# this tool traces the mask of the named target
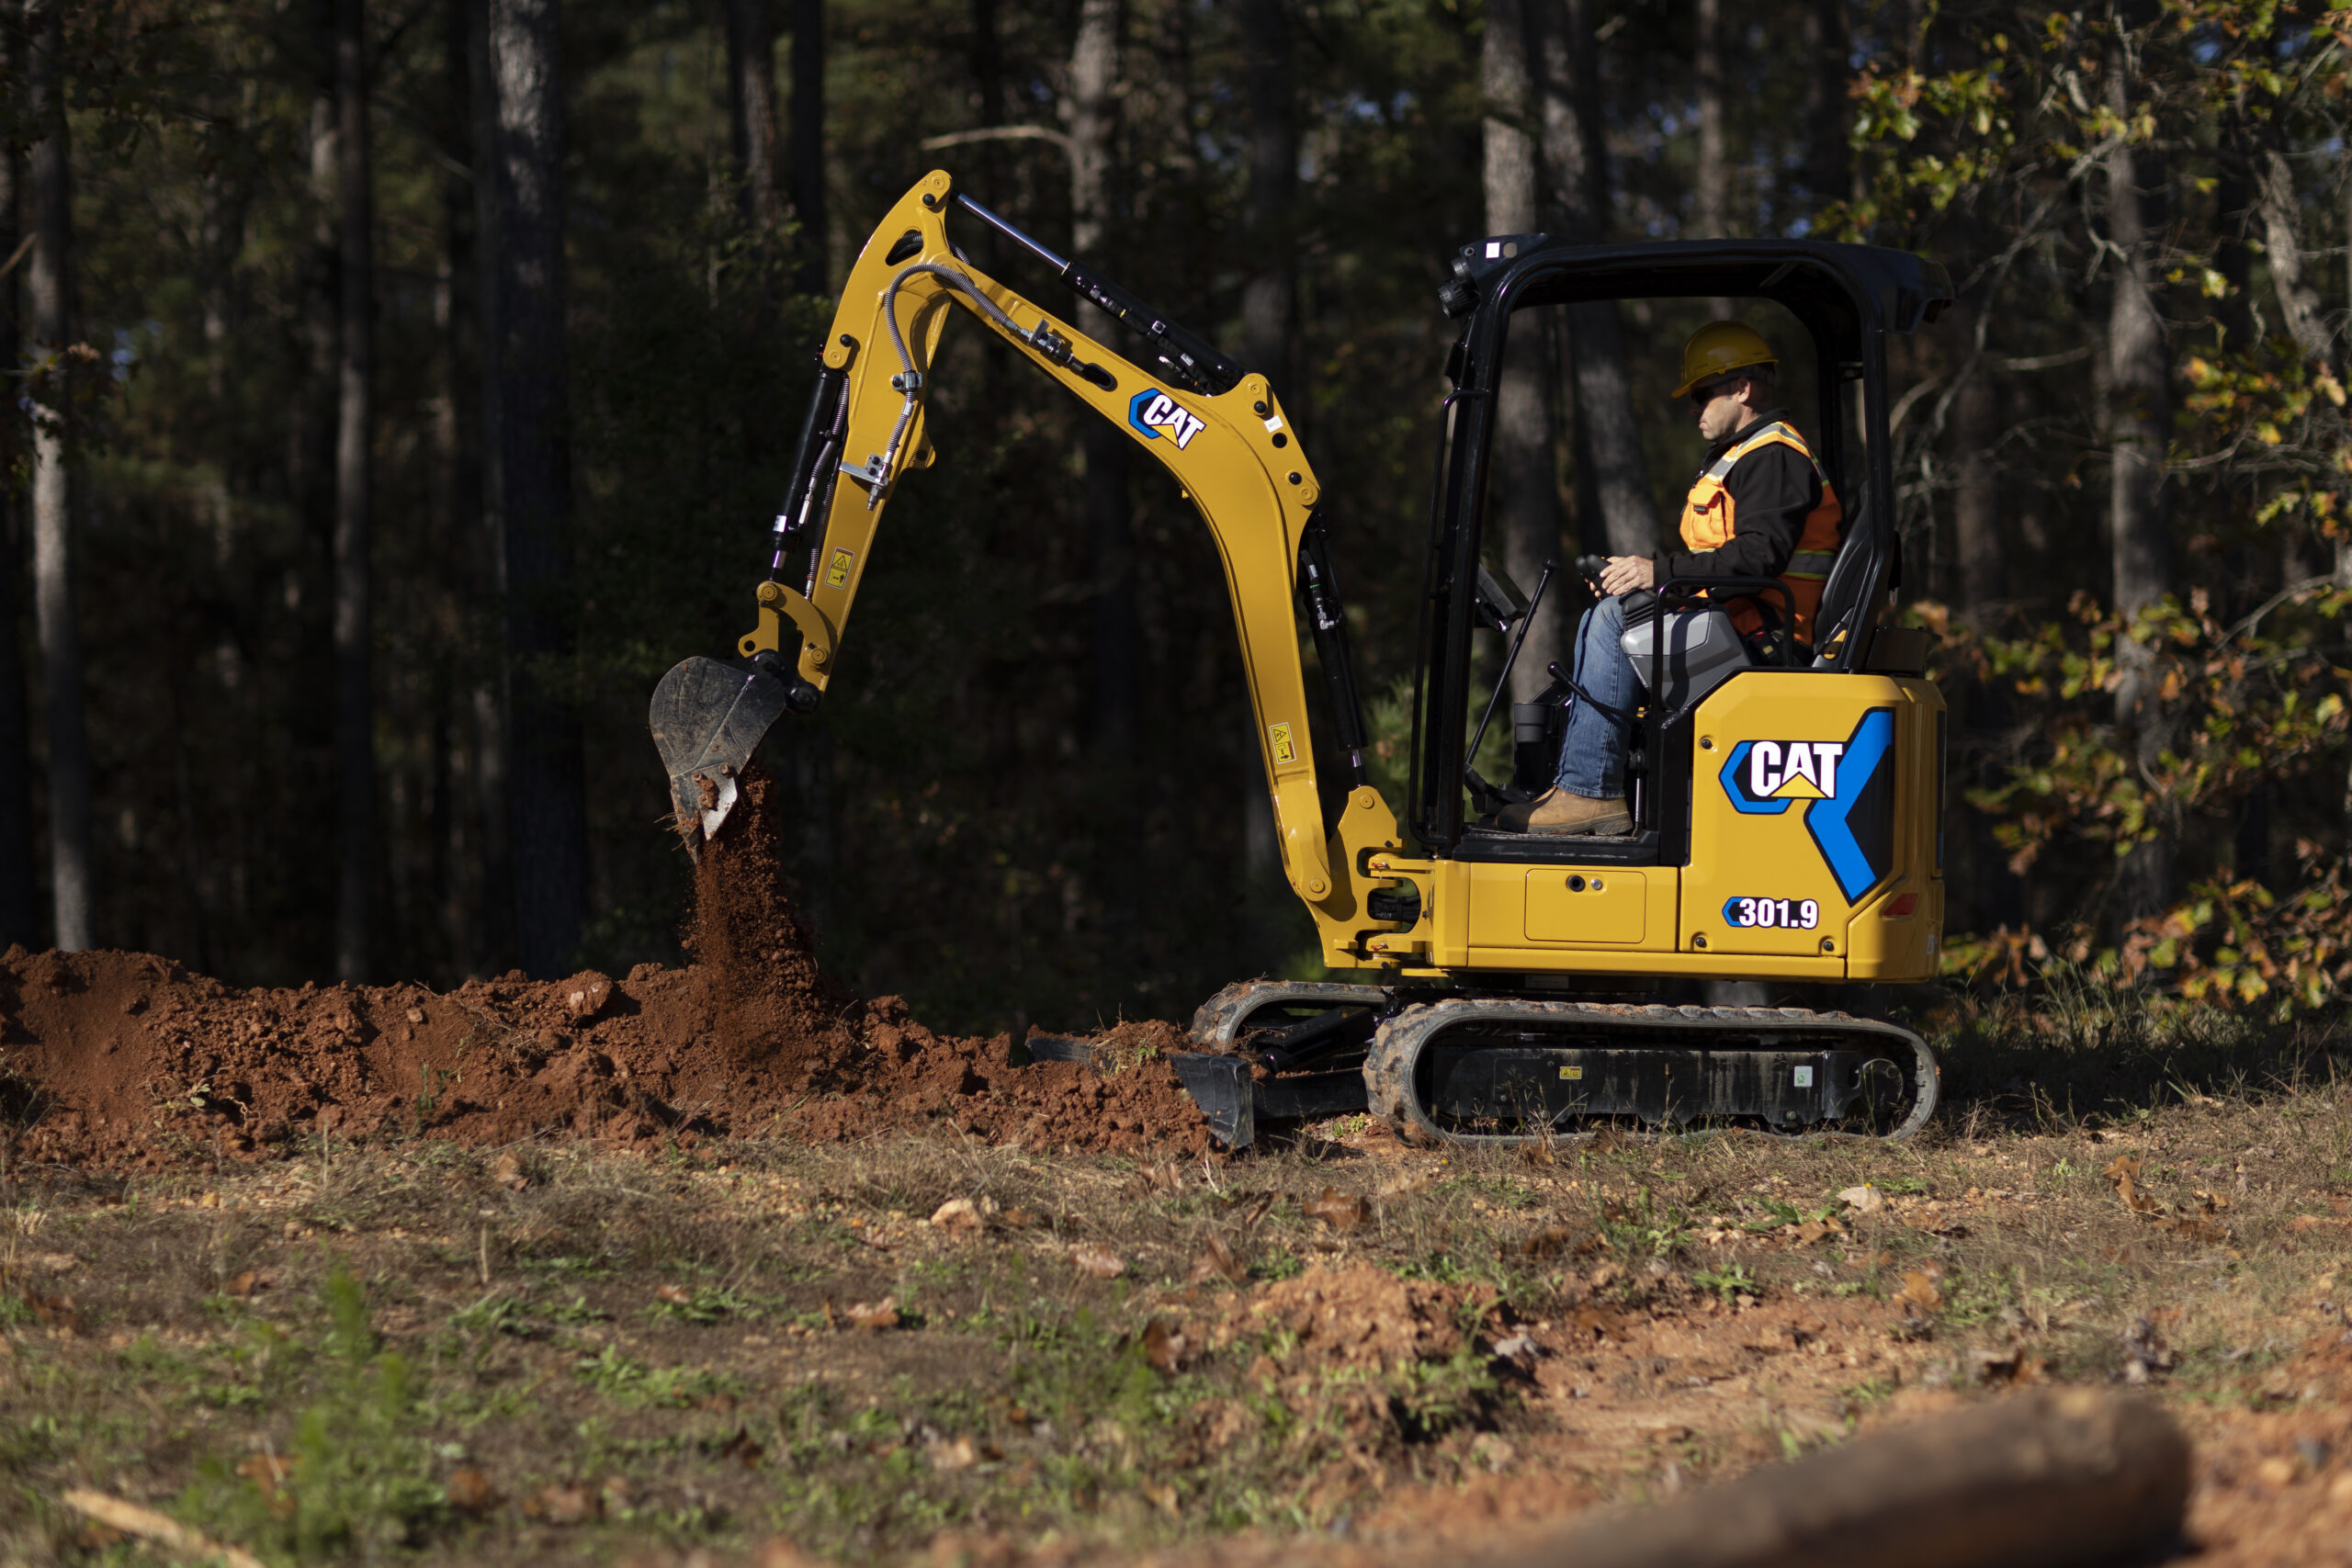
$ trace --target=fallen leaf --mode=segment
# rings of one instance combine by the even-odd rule
[[[2159,1205],[2138,1188],[2137,1182],[2143,1164],[2137,1156],[2122,1154],[2105,1167],[2105,1173],[2116,1187],[2119,1197],[2129,1211],[2137,1213],[2152,1213],[2159,1211]]]
[[[873,1303],[854,1303],[847,1308],[845,1315],[856,1328],[870,1331],[882,1331],[899,1326],[904,1318],[895,1295],[889,1295]]]
[[[1222,1279],[1231,1282],[1238,1282],[1246,1278],[1247,1269],[1222,1237],[1211,1235],[1193,1266],[1191,1280],[1196,1281]]]
[[[1370,1217],[1370,1202],[1360,1194],[1342,1195],[1334,1188],[1326,1186],[1318,1197],[1303,1205],[1302,1212],[1306,1217],[1321,1221],[1335,1230],[1343,1231],[1354,1228]]]
[[[673,1283],[664,1283],[656,1287],[654,1293],[658,1300],[667,1303],[683,1306],[691,1304],[693,1298],[691,1293],[682,1287]]]
[[[1840,1190],[1837,1195],[1838,1199],[1860,1213],[1877,1213],[1885,1207],[1885,1201],[1882,1192],[1872,1185],[1867,1183]]]
[[[1616,1334],[1624,1322],[1622,1314],[1588,1307],[1577,1309],[1566,1320],[1566,1326],[1574,1331],[1602,1338]]]
[[[506,1151],[499,1155],[492,1163],[492,1175],[494,1184],[508,1190],[521,1191],[529,1186],[529,1179],[524,1172],[520,1156],[513,1151]]]
[[[1188,1344],[1186,1336],[1180,1330],[1172,1328],[1156,1316],[1146,1325],[1142,1338],[1146,1361],[1159,1372],[1172,1375],[1178,1371]]]
[[[467,1467],[453,1471],[445,1484],[445,1492],[451,1506],[465,1514],[479,1516],[492,1509],[499,1500],[499,1495],[487,1475],[478,1469]]]
[[[521,1506],[525,1517],[530,1520],[559,1526],[571,1526],[589,1522],[602,1516],[602,1497],[583,1487],[549,1484],[526,1497]]]
[[[1914,1269],[1905,1271],[1902,1287],[1892,1300],[1923,1315],[1939,1311],[1943,1304],[1943,1298],[1935,1279],[1925,1269]]]
[[[1577,1244],[1577,1234],[1570,1226],[1548,1225],[1537,1230],[1519,1244],[1517,1249],[1521,1256],[1535,1259],[1551,1258],[1571,1250]]]
[[[979,1457],[976,1445],[968,1436],[958,1436],[953,1438],[935,1438],[926,1445],[925,1452],[927,1460],[936,1472],[954,1472],[969,1468],[978,1462]]]
[[[930,1223],[933,1227],[965,1235],[976,1234],[982,1226],[983,1215],[979,1206],[968,1198],[956,1198],[941,1204],[930,1217]]]
[[[40,1323],[68,1337],[78,1337],[84,1330],[84,1320],[74,1298],[68,1294],[47,1295],[27,1291],[23,1299]]]
[[[1096,1278],[1108,1280],[1118,1277],[1125,1271],[1126,1264],[1121,1257],[1105,1247],[1091,1244],[1085,1244],[1073,1248],[1069,1256],[1072,1263],[1080,1271]]]

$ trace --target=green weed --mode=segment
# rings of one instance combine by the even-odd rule
[[[179,1511],[205,1528],[267,1555],[304,1562],[372,1557],[397,1547],[415,1545],[447,1513],[446,1495],[431,1475],[438,1458],[420,1429],[412,1370],[403,1357],[379,1351],[364,1293],[347,1273],[338,1269],[323,1287],[326,1319],[314,1346],[288,1337],[259,1370],[275,1387],[264,1391],[289,1404],[307,1397],[282,1445],[271,1443],[239,1465],[221,1456],[206,1459],[179,1502]]]

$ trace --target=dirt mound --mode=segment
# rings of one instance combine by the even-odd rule
[[[189,1157],[254,1156],[305,1137],[437,1136],[484,1144],[562,1134],[623,1142],[718,1133],[840,1139],[944,1122],[975,1136],[1062,1150],[1198,1152],[1206,1129],[1170,1068],[1135,1038],[1100,1072],[1069,1064],[1015,1067],[1011,1040],[941,1036],[912,1021],[899,998],[860,999],[820,972],[780,878],[770,781],[754,768],[726,829],[700,858],[688,968],[640,965],[621,981],[589,972],[549,985],[512,976],[441,993],[413,986],[235,989],[146,953],[8,951],[0,960],[0,1119],[19,1159],[155,1167]]]

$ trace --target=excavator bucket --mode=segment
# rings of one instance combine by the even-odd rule
[[[669,777],[676,826],[690,852],[715,835],[738,798],[737,780],[767,730],[788,709],[786,682],[756,666],[691,656],[673,668],[657,685],[650,707],[649,727]]]

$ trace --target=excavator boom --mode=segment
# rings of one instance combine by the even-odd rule
[[[920,181],[877,226],[853,267],[827,339],[786,502],[775,520],[767,580],[757,586],[757,626],[738,642],[739,661],[687,659],[657,688],[650,721],[670,777],[677,824],[690,849],[719,827],[734,799],[734,781],[768,727],[786,712],[813,713],[832,678],[840,646],[882,517],[905,474],[933,463],[925,407],[932,367],[951,311],[962,311],[996,333],[1166,468],[1199,511],[1217,547],[1233,604],[1287,879],[1343,948],[1353,941],[1362,873],[1350,870],[1350,848],[1399,848],[1393,814],[1360,776],[1361,726],[1349,688],[1341,728],[1359,776],[1340,833],[1325,832],[1295,610],[1303,570],[1321,637],[1344,636],[1316,521],[1321,489],[1270,385],[1080,264],[1066,260],[953,189],[950,176],[938,171]],[[1145,337],[1155,363],[1142,367],[962,259],[946,238],[946,219],[959,210],[996,228],[1048,265],[1086,301]],[[786,581],[788,559],[806,547],[808,559],[798,581]]]

